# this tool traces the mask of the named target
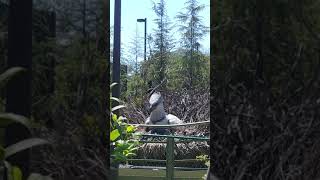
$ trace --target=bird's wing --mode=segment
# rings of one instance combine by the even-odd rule
[[[177,117],[177,116],[170,114],[169,115],[168,113],[167,118],[169,122],[169,124],[181,124],[184,122]]]
[[[145,120],[145,124],[152,124],[151,120],[150,122],[150,117],[149,117]]]
[[[163,120],[155,123],[155,125],[168,125],[169,123],[167,118],[164,118]]]

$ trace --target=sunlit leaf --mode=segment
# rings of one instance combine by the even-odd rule
[[[118,119],[116,114],[112,114],[112,119],[113,121],[117,121],[117,119]]]
[[[121,101],[121,100],[115,97],[110,97],[110,99],[116,101],[120,103]]]
[[[110,90],[111,89],[116,85],[119,83],[114,83],[116,82],[112,83],[110,86]]]
[[[113,141],[119,137],[120,135],[119,131],[120,130],[117,129],[113,130],[110,134],[110,140]]]
[[[135,127],[131,125],[127,127],[126,132],[129,133],[134,132],[135,131]]]
[[[112,111],[112,112],[122,108],[123,108],[127,107],[123,105],[119,105],[114,107],[113,107],[111,111]]]

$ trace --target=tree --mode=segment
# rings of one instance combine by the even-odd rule
[[[176,17],[181,24],[179,28],[179,30],[182,34],[183,42],[183,46],[186,50],[186,66],[188,77],[188,79],[187,86],[192,87],[194,83],[194,72],[197,67],[197,63],[196,60],[198,55],[197,51],[200,46],[200,41],[207,31],[207,27],[204,26],[202,22],[202,18],[198,15],[200,11],[204,9],[206,7],[203,5],[199,5],[198,1],[196,0],[187,0],[185,3],[185,12],[179,12],[177,16]]]
[[[154,80],[153,84],[160,84],[165,78],[166,66],[168,59],[170,50],[173,48],[173,44],[171,42],[172,40],[169,34],[171,29],[170,24],[171,24],[168,16],[167,16],[165,0],[160,0],[160,2],[156,3],[153,4],[153,9],[155,13],[155,14],[159,17],[154,20],[157,25],[157,28],[154,33],[154,37],[155,37],[154,41],[153,56],[151,61],[153,61],[154,65],[152,69],[154,77],[152,77],[148,80]],[[165,87],[165,82],[164,85]]]

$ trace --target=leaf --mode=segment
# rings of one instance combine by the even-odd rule
[[[7,178],[8,180],[12,180],[13,179],[11,171],[12,171],[12,167],[10,163],[6,161],[4,161],[4,165],[5,165],[7,172],[6,170],[7,174]]]
[[[23,125],[28,128],[30,128],[30,124],[28,119],[26,117],[19,115],[11,113],[1,113],[0,116],[0,127],[7,127],[9,124],[14,123],[19,123]]]
[[[110,134],[110,140],[113,141],[119,137],[120,135],[119,131],[120,130],[117,129],[113,130]]]
[[[111,111],[112,111],[112,112],[122,108],[127,107],[123,105],[119,105],[114,107],[113,107]]]
[[[113,121],[117,121],[117,119],[118,119],[116,114],[112,114],[112,119]]]
[[[49,142],[43,139],[37,138],[31,138],[19,142],[15,144],[8,146],[10,147],[5,148],[5,158],[7,158],[16,153],[32,147],[40,145],[49,144]]]
[[[115,85],[119,84],[115,82],[110,85],[110,89],[112,89]]]
[[[122,116],[119,116],[118,120],[127,120],[127,118]]]
[[[110,99],[116,101],[120,103],[122,101],[118,98],[114,97],[110,97]]]
[[[131,133],[135,131],[135,127],[131,125],[127,127],[126,130],[127,133]]]
[[[13,180],[22,180],[22,173],[19,167],[15,166],[13,166],[12,169],[12,174]]]
[[[24,69],[26,68],[18,67],[13,67],[7,70],[3,73],[0,76],[0,84],[5,82],[9,80],[14,76],[19,73],[26,70]]]
[[[36,173],[32,173],[28,178],[27,180],[52,180],[54,179],[49,176],[44,176],[40,174]]]

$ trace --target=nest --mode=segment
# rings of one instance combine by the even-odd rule
[[[208,90],[185,90],[187,91],[173,92],[160,92],[164,99],[164,106],[167,113],[173,114],[180,118],[184,123],[207,121],[210,119],[209,100],[209,94]],[[176,144],[175,151],[175,160],[182,159],[195,159],[197,155],[209,155],[209,146],[207,142],[194,141],[189,143],[182,143]],[[147,144],[144,144],[138,149],[136,159],[156,159],[165,160],[166,148],[166,144],[158,143],[151,143]],[[133,103],[127,104],[128,108],[124,109],[123,114],[128,118],[130,123],[138,123],[143,124],[148,115],[146,108],[143,107],[149,102],[146,95],[144,105],[138,105]],[[200,125],[184,127],[179,127],[174,130],[175,134],[178,135],[202,137],[204,136],[209,137],[209,124],[204,125]],[[206,167],[203,162],[190,163],[179,164],[182,166],[193,167]],[[133,165],[165,165],[162,163],[156,163],[134,162]]]

